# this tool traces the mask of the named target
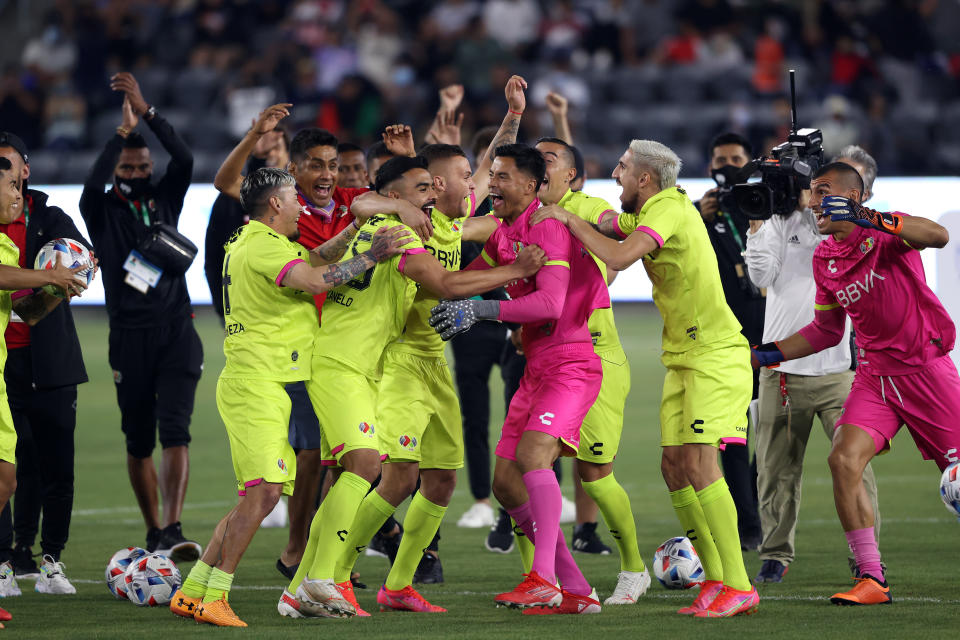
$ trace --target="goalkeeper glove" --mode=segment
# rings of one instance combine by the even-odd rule
[[[774,368],[780,364],[785,358],[778,346],[777,342],[769,342],[759,345],[753,345],[751,349],[751,363],[754,369],[765,367]]]
[[[483,320],[497,320],[499,316],[499,300],[441,300],[439,304],[432,308],[429,323],[445,342],[456,335],[467,331],[477,322]]]
[[[901,215],[888,212],[881,212],[866,207],[848,198],[829,194],[822,199],[821,208],[824,215],[828,215],[832,221],[849,221],[865,228],[871,228],[879,230],[895,235],[899,235],[902,229],[903,219]]]

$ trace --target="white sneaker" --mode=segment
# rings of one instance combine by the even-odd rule
[[[260,525],[261,528],[283,528],[287,526],[287,520],[288,510],[286,502],[281,498],[272,510],[263,520]]]
[[[294,618],[302,618],[306,616],[301,611],[301,605],[294,595],[290,593],[287,589],[284,589],[283,593],[277,607],[280,614],[282,616]]]
[[[356,614],[356,608],[343,597],[342,593],[332,579],[305,579],[296,590],[296,597],[300,604],[300,613],[320,617],[341,617],[352,616]]]
[[[604,605],[613,605],[632,604],[636,603],[639,597],[645,594],[651,583],[651,579],[648,570],[640,572],[621,571],[618,575],[618,582],[613,594],[604,601]]]
[[[44,555],[42,564],[40,568],[40,575],[35,585],[35,590],[40,593],[53,594],[75,594],[76,590],[66,577],[63,572],[64,567],[63,563],[55,561],[51,555]]]
[[[561,496],[561,508],[560,523],[563,524],[576,522],[577,516],[575,503],[564,496]]]
[[[21,591],[17,583],[11,563],[8,561],[0,564],[0,597],[13,597],[21,595]]]
[[[483,502],[475,502],[460,518],[457,522],[457,526],[463,528],[485,528],[493,526],[496,521],[494,511],[491,505]]]

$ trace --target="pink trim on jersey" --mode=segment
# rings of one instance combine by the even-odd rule
[[[297,264],[306,262],[302,259],[298,258],[287,263],[280,271],[275,281],[278,287],[283,287],[282,281],[292,267]]]
[[[334,458],[330,460],[324,459],[321,460],[321,465],[324,466],[337,466],[337,462]]]
[[[30,289],[24,289],[22,290],[18,290],[11,294],[11,300],[17,300],[21,298],[32,294],[34,290]]]
[[[649,227],[645,226],[639,226],[636,231],[641,231],[646,233],[652,237],[658,245],[658,246],[662,248],[664,244],[664,240],[656,231]]]
[[[734,437],[728,438],[721,438],[720,443],[718,447],[720,451],[724,451],[728,444],[739,445],[746,445],[747,443],[746,438]]]
[[[614,215],[612,226],[615,233],[622,238],[625,238],[629,235],[623,231],[619,225],[619,214],[612,210],[606,210],[599,216],[598,221],[598,226],[602,223],[605,217],[609,215]]]
[[[244,483],[244,490],[238,490],[238,496],[245,496],[247,492],[246,493],[246,489],[255,486],[257,486],[263,482],[264,482],[264,478],[259,478],[254,480],[248,481]]]
[[[477,207],[477,199],[475,191],[471,191],[468,196],[468,200],[470,204],[470,208],[467,217],[472,217],[475,215]]]
[[[423,247],[413,248],[414,249],[405,250],[402,255],[397,267],[399,272],[403,273],[404,271],[406,259],[408,255],[416,255],[428,252]]]

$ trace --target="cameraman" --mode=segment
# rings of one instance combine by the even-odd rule
[[[198,559],[201,545],[183,538],[180,520],[189,474],[188,445],[190,441],[189,425],[203,360],[202,345],[194,328],[183,265],[170,261],[160,265],[155,252],[143,248],[153,238],[152,226],[164,222],[167,235],[174,232],[192,176],[193,155],[168,122],[144,100],[134,76],[124,72],[111,77],[111,89],[124,93],[121,124],[96,160],[84,184],[79,208],[100,259],[110,327],[109,354],[126,441],[128,474],[147,528],[146,548],[172,557],[175,562]],[[142,118],[171,156],[166,172],[157,184],[152,183],[153,163],[145,139],[133,130]],[[152,457],[158,431],[163,452],[159,479]],[[163,500],[163,518],[159,515],[158,488]],[[104,194],[104,184],[111,180],[114,186]]]
[[[764,294],[748,277],[743,255],[749,221],[737,210],[725,211],[720,202],[721,194],[735,183],[739,171],[752,157],[750,143],[741,135],[734,133],[722,133],[712,141],[710,149],[710,173],[719,186],[710,190],[695,205],[699,210],[716,256],[725,300],[742,327],[742,333],[751,344],[757,344],[762,335],[765,303]],[[759,546],[762,536],[757,506],[756,463],[750,464],[748,447],[728,447],[720,453],[727,481],[737,509],[741,543],[743,550],[753,550]],[[754,371],[752,397],[755,401],[758,394],[758,376]]]
[[[853,380],[850,345],[845,342],[810,356],[783,363],[776,369],[760,369],[759,410],[756,444],[760,514],[764,538],[759,550],[762,565],[754,582],[781,582],[795,556],[794,535],[800,503],[803,457],[815,416],[819,416],[825,433],[832,440],[835,427]],[[814,214],[808,206],[809,191],[803,191],[798,209],[785,216],[776,214],[766,221],[752,219],[747,237],[746,263],[753,283],[767,290],[767,304],[762,343],[787,338],[813,320],[815,287],[812,263],[814,251],[824,236],[818,232]],[[864,472],[864,485],[879,520],[876,484],[872,468],[868,465]],[[858,162],[869,166],[873,159],[857,147],[869,161],[857,154]]]

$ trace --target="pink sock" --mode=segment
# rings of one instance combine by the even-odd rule
[[[560,533],[559,524],[561,508],[561,492],[555,475],[552,469],[539,469],[523,474],[523,480],[530,498],[529,503],[535,526],[534,535],[531,539],[534,543],[534,557],[532,568],[541,578],[550,582],[556,582],[556,548]]]
[[[848,544],[854,555],[855,560],[860,570],[861,576],[868,574],[882,582],[885,580],[880,562],[881,558],[874,533],[874,527],[862,528],[864,529],[853,530],[845,533]]]
[[[512,509],[506,509],[507,512],[531,542],[535,544],[535,540],[533,527],[534,523],[532,513],[530,509],[530,502],[528,501],[519,507]]]
[[[558,528],[558,536],[555,559],[557,575],[563,589],[577,595],[588,596],[592,593],[592,589],[573,558],[562,530]]]

